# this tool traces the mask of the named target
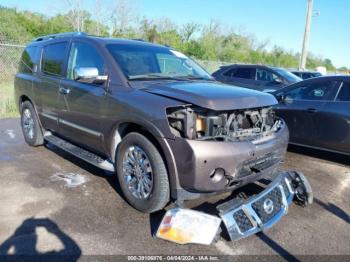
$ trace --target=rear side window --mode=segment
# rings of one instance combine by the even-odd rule
[[[258,81],[273,82],[275,80],[279,78],[278,76],[270,71],[269,71],[262,69],[257,69],[257,79]]]
[[[235,71],[236,73],[236,68],[232,69],[231,69],[225,72],[224,75],[225,76],[231,77],[234,76]]]
[[[350,82],[343,82],[343,84],[339,93],[337,97],[337,101],[345,101],[349,102],[350,100]]]
[[[302,78],[304,79],[308,79],[313,77],[311,73],[304,73]]]
[[[293,89],[285,94],[287,98],[298,100],[319,100],[317,101],[326,100],[333,100],[335,96],[333,91],[335,90],[333,89],[335,82],[333,81],[318,81],[320,82],[304,83],[300,84],[299,86]]]
[[[67,47],[68,46],[67,42],[62,42],[64,43],[59,43],[48,45],[43,48],[42,61],[42,72],[46,74],[59,76],[63,76],[64,72],[64,63]]]
[[[32,74],[34,69],[35,60],[37,53],[38,47],[31,46],[26,48],[23,53],[20,61],[19,70],[20,73],[25,73]]]
[[[233,76],[238,78],[249,79],[255,79],[256,69],[254,68],[237,68]]]

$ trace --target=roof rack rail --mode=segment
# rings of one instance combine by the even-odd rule
[[[38,38],[33,39],[33,43],[35,41],[40,41],[53,39],[61,37],[65,37],[80,36],[87,36],[87,34],[83,32],[65,32],[67,33],[62,33],[47,35],[38,37]]]
[[[144,39],[140,38],[135,38],[131,39],[131,40],[143,42],[148,42]]]

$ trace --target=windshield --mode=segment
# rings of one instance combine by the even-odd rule
[[[276,68],[275,71],[277,72],[286,79],[291,82],[299,82],[303,80],[301,78],[286,70],[280,68]]]
[[[187,79],[187,78],[212,80],[213,78],[195,62],[183,54],[179,52],[163,47],[142,45],[114,44],[108,44],[107,47],[112,56],[121,68],[128,79],[133,80],[158,79],[163,78],[182,78]]]

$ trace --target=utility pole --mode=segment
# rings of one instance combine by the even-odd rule
[[[299,66],[299,70],[304,70],[306,66],[307,56],[309,42],[309,38],[311,27],[311,21],[313,13],[313,0],[306,0],[308,1],[307,8],[307,12],[305,28],[304,37],[303,41],[302,52]]]

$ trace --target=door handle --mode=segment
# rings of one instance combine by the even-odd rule
[[[61,87],[60,86],[59,91],[61,94],[65,95],[69,94],[70,90],[69,88]]]
[[[314,108],[308,108],[307,111],[309,113],[315,113],[318,111]]]

